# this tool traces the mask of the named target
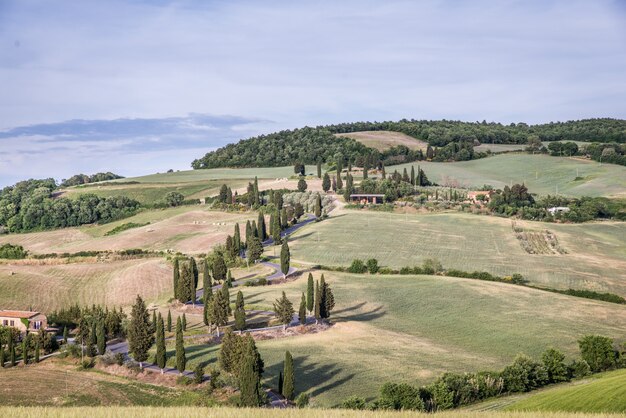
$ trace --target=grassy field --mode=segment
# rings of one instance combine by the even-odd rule
[[[290,241],[292,258],[316,264],[348,266],[354,258],[377,258],[382,265],[397,268],[421,264],[427,258],[437,258],[445,268],[486,271],[502,276],[520,273],[534,284],[562,289],[573,288],[616,293],[626,297],[626,223],[620,222],[589,223],[573,225],[515,221],[527,230],[551,230],[568,254],[554,255],[527,254],[515,236],[509,219],[452,212],[435,214],[400,214],[366,211],[347,210],[323,222],[312,224],[298,231]]]
[[[189,418],[203,418],[207,416],[222,418],[331,418],[339,417],[344,418],[394,418],[417,417],[432,417],[432,414],[416,413],[405,411],[371,411],[303,409],[269,409],[263,408],[253,409],[231,408],[215,408],[211,409],[196,407],[179,407],[175,408],[149,407],[129,407],[63,408],[28,408],[0,407],[0,413],[4,416],[30,418],[50,417],[59,418],[80,418],[87,417],[98,418],[102,417],[123,418],[168,418],[172,417]],[[534,413],[495,412],[489,413],[479,413],[446,411],[436,414],[441,418],[585,418],[605,418],[623,416],[611,414]]]
[[[550,345],[565,351],[570,358],[578,354],[577,339],[588,333],[596,333],[620,339],[626,338],[626,307],[618,305],[560,295],[511,285],[473,280],[426,276],[373,276],[326,272],[326,279],[332,286],[337,304],[332,316],[336,324],[327,331],[282,339],[258,341],[258,347],[265,361],[267,383],[275,386],[278,373],[281,369],[285,350],[290,350],[294,357],[297,371],[296,390],[311,393],[314,406],[334,406],[352,394],[373,398],[385,381],[402,381],[418,384],[428,383],[445,371],[459,372],[501,368],[521,352],[537,357]],[[283,290],[296,305],[306,287],[306,276],[293,282],[269,287],[243,288],[247,309],[271,309],[272,303]],[[217,347],[201,344],[188,347],[187,357],[191,365],[198,362],[214,363],[218,351]]]
[[[21,245],[33,253],[71,252],[90,250],[118,250],[134,248],[153,250],[166,250],[170,249],[187,253],[206,253],[216,244],[225,242],[226,237],[233,234],[235,223],[239,221],[242,235],[244,232],[246,220],[258,219],[256,213],[229,213],[209,210],[205,207],[196,205],[160,210],[153,210],[142,212],[135,216],[107,224],[24,234],[0,235],[0,245],[7,242]],[[124,231],[111,236],[104,236],[107,232],[120,225],[131,222],[148,225]]]
[[[478,152],[485,152],[489,150],[493,153],[507,152],[514,151],[519,151],[523,150],[526,146],[525,144],[492,144],[487,143],[474,147],[474,150]]]
[[[240,179],[244,179],[250,181],[256,176],[260,179],[265,179],[288,178],[294,175],[293,166],[285,166],[283,167],[251,168],[239,168],[235,169],[227,168],[192,170],[179,171],[170,173],[159,173],[136,177],[114,180],[114,182],[120,182],[137,181],[141,183],[183,183],[205,181],[209,180]],[[306,174],[317,172],[315,166],[306,166]]]
[[[475,188],[486,184],[499,188],[515,183],[525,183],[531,192],[542,195],[558,193],[567,196],[626,196],[626,167],[612,164],[602,164],[592,161],[573,158],[552,157],[543,155],[517,154],[499,155],[483,159],[461,162],[445,163],[419,162],[387,167],[387,173],[397,170],[401,173],[404,167],[420,165],[430,180],[442,185],[455,184],[466,187]],[[576,180],[577,176],[583,179]]]
[[[17,367],[0,370],[0,404],[4,406],[62,406],[66,407],[95,406],[171,406],[192,405],[199,400],[199,394],[176,388],[148,384],[96,371],[78,371],[76,365],[57,360],[47,360],[39,364],[28,367]],[[15,413],[5,414],[0,410],[0,416],[20,416],[19,409],[14,409]],[[69,412],[73,409],[63,408],[57,411]]]
[[[171,265],[162,259],[141,259],[133,260],[102,262],[95,261],[66,264],[0,264],[0,304],[3,308],[24,309],[31,308],[45,312],[75,304],[84,305],[99,304],[128,306],[133,303],[137,294],[142,295],[148,302],[161,301],[172,296],[172,272]]]
[[[426,150],[428,144],[425,142],[414,138],[402,133],[387,131],[364,131],[360,132],[336,134],[334,136],[351,138],[369,147],[384,151],[394,146],[403,145],[411,149],[421,149]]]

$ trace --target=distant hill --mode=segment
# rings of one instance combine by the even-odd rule
[[[396,146],[402,145],[410,149],[417,150],[421,149],[427,151],[428,143],[399,132],[385,131],[364,131],[360,132],[344,133],[334,134],[338,137],[346,137],[351,138],[369,147],[374,148],[382,152]]]
[[[432,146],[442,148],[448,160],[465,160],[479,157],[473,155],[473,145],[484,144],[526,144],[532,137],[544,141],[573,141],[626,143],[626,120],[605,118],[532,125],[521,123],[505,125],[500,123],[448,121],[407,120],[379,122],[360,122],[287,130],[242,140],[235,144],[230,144],[211,152],[192,162],[193,169],[229,167],[274,167],[290,165],[296,162],[310,164],[334,162],[341,157],[346,162],[356,162],[357,158],[376,164],[389,160],[394,163],[407,162],[419,159],[415,151],[402,144],[385,149],[376,149],[376,145],[370,142],[369,146],[340,134],[370,131],[384,131],[397,132],[425,142]],[[468,151],[457,156],[462,148]]]

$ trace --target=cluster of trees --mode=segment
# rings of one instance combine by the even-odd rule
[[[104,223],[123,218],[134,214],[139,207],[139,202],[122,196],[112,197],[101,197],[91,194],[84,194],[75,199],[61,198],[52,198],[57,186],[53,178],[44,180],[30,180],[19,182],[12,186],[6,187],[0,191],[0,225],[9,232],[22,232],[74,226],[99,222]]]
[[[626,367],[626,347],[616,349],[611,338],[593,335],[587,335],[579,341],[581,359],[566,363],[564,354],[557,349],[551,348],[543,353],[539,362],[525,355],[518,355],[510,365],[497,372],[488,371],[462,374],[446,373],[429,385],[418,388],[407,384],[387,383],[381,387],[380,397],[369,404],[361,397],[352,397],[344,400],[343,407],[354,409],[399,409],[435,412],[463,406],[506,393],[528,392],[550,384],[563,382],[618,367]]]
[[[626,144],[622,143],[592,143],[579,147],[577,143],[573,142],[552,142],[548,144],[547,148],[537,139],[533,139],[525,149],[527,152],[536,153],[534,152],[548,153],[552,156],[583,156],[599,162],[626,165]]]
[[[383,162],[389,165],[424,159],[423,153],[399,146],[382,153],[374,149],[365,146],[350,138],[332,135],[337,134],[373,130],[381,130],[401,132],[427,142],[433,147],[442,147],[431,155],[425,155],[426,159],[435,159],[443,161],[479,158],[485,155],[473,152],[473,146],[482,143],[511,144],[526,144],[533,138],[542,141],[581,141],[626,143],[626,121],[613,119],[595,119],[534,125],[521,123],[505,125],[498,123],[477,122],[410,120],[403,119],[399,121],[348,123],[289,130],[242,140],[236,144],[230,144],[192,162],[192,168],[285,166],[296,162],[303,164],[336,161],[339,155],[346,162],[353,162],[360,166],[368,161],[371,168]]]
[[[193,257],[186,259],[180,257],[176,257],[173,262],[173,280],[174,298],[184,303],[191,301],[195,304],[196,296],[196,290],[198,285],[199,273],[196,261]]]
[[[348,177],[344,191],[344,196],[348,201],[351,194],[355,192],[366,194],[384,194],[384,201],[391,202],[403,197],[415,195],[420,192],[415,187],[423,187],[432,185],[425,173],[418,165],[417,171],[411,165],[410,176],[406,168],[401,175],[397,170],[389,176],[383,170],[382,179],[376,179],[364,178],[361,182],[359,186],[355,188],[349,172]]]
[[[14,245],[7,243],[0,246],[0,259],[23,259],[27,257],[28,253],[22,246],[18,245]]]
[[[85,184],[91,183],[111,180],[124,178],[125,177],[109,172],[102,172],[91,175],[79,174],[73,176],[68,179],[62,180],[60,186],[63,187],[67,187]]]

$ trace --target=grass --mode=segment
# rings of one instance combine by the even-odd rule
[[[517,154],[504,154],[477,160],[449,163],[419,162],[387,167],[387,174],[397,170],[402,173],[404,167],[420,165],[430,180],[442,185],[455,184],[471,188],[476,188],[486,184],[501,188],[512,183],[525,183],[531,192],[543,195],[558,193],[565,196],[577,197],[582,196],[593,196],[622,197],[626,196],[626,167],[612,164],[603,164],[593,161],[574,158],[554,157],[543,155]],[[581,176],[583,180],[574,180]]]
[[[478,146],[474,147],[474,150],[478,152],[485,152],[488,150],[494,153],[517,151],[523,150],[526,146],[526,144],[493,144],[485,143]]]
[[[4,416],[30,418],[50,417],[67,418],[82,418],[87,416],[93,418],[167,418],[173,417],[188,418],[205,418],[208,413],[211,417],[224,418],[332,418],[338,417],[345,418],[393,418],[416,417],[432,417],[432,414],[423,414],[406,411],[365,411],[306,409],[273,409],[259,408],[255,409],[241,408],[218,408],[180,407],[174,408],[152,407],[110,407],[82,408],[26,408],[0,407],[0,414]],[[447,411],[436,414],[440,418],[587,418],[602,418],[617,417],[617,415],[607,414],[538,413],[493,412],[489,413],[463,412]]]
[[[335,134],[338,137],[346,137],[354,139],[369,147],[384,151],[394,146],[403,145],[413,150],[421,149],[425,150],[429,145],[425,142],[402,133],[389,131],[362,131],[358,132]]]
[[[447,371],[459,372],[498,369],[511,362],[517,353],[524,352],[536,358],[548,347],[554,346],[564,351],[570,358],[578,355],[577,340],[585,334],[593,333],[626,339],[626,307],[619,305],[560,295],[511,285],[473,280],[426,276],[372,276],[325,272],[326,279],[332,286],[337,304],[332,316],[335,325],[327,331],[282,339],[256,341],[265,363],[267,383],[276,387],[276,377],[281,369],[285,351],[289,350],[295,358],[297,392],[310,392],[314,406],[328,407],[336,405],[349,396],[356,395],[372,398],[377,395],[380,386],[387,381],[401,381],[424,385]],[[246,309],[271,309],[272,303],[284,290],[291,301],[297,304],[306,286],[306,275],[298,280],[281,285],[241,289],[245,297]],[[187,347],[187,356],[191,368],[196,362],[211,363],[216,361],[218,347],[200,344]]]
[[[397,268],[422,264],[426,258],[436,258],[447,268],[471,271],[486,271],[501,276],[519,273],[536,285],[561,289],[576,288],[626,295],[626,222],[606,222],[569,225],[516,221],[518,226],[528,230],[548,229],[556,235],[560,246],[566,250],[568,254],[529,254],[522,247],[513,230],[509,219],[460,213],[406,214],[346,210],[323,222],[311,224],[295,233],[290,242],[293,259],[316,264],[348,266],[353,259],[377,258],[381,265]]]
[[[505,409],[520,411],[556,411],[579,412],[605,412],[626,413],[626,369],[604,373],[592,378],[550,388],[537,393],[533,393],[510,405]]]
[[[190,391],[148,384],[95,371],[77,371],[76,366],[48,360],[42,363],[26,367],[16,367],[8,369],[0,369],[0,404],[4,406],[63,406],[68,407],[101,406],[170,406],[193,405],[202,395]],[[20,409],[13,409],[14,413],[3,413],[0,409],[0,416],[21,416]],[[68,412],[73,409],[62,408],[57,410]]]
[[[132,304],[138,293],[150,302],[170,297],[172,289],[172,272],[170,264],[161,259],[141,259],[135,260],[100,262],[95,261],[67,264],[0,264],[0,307],[16,309],[34,309],[46,312],[76,304],[83,305],[99,304],[128,306]]]

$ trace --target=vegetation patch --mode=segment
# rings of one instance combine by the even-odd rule
[[[530,254],[555,254],[553,255],[567,254],[567,251],[561,247],[555,234],[549,230],[537,231],[527,230],[513,222],[512,227],[516,237],[525,251]]]
[[[105,232],[105,236],[109,236],[134,228],[142,227],[150,224],[150,222],[143,223],[139,223],[129,222],[117,226],[106,233]]]

